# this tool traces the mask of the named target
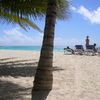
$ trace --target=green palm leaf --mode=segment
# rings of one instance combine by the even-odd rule
[[[32,28],[36,29],[41,32],[41,31],[35,23],[31,22],[31,20],[28,20],[32,17],[34,19],[36,19],[38,17],[43,17],[46,13],[48,0],[0,0],[0,18],[10,23],[13,23],[18,24],[23,28],[26,30],[28,28],[30,27],[28,26],[34,27]],[[57,18],[59,19],[63,19],[68,18],[69,14],[68,11],[69,5],[67,4],[69,4],[67,0],[58,0],[57,5]]]
[[[9,14],[5,12],[0,12],[0,19],[1,21],[0,22],[4,21],[8,23],[19,24],[23,29],[28,30],[26,29],[30,27],[29,26],[33,27],[33,28],[38,30],[38,31],[42,32],[42,30],[35,24],[28,19],[26,18],[19,17],[15,15]]]
[[[46,12],[48,0],[1,0],[1,6],[0,4],[1,8],[0,9],[3,11],[10,12],[12,14],[23,17],[23,16],[27,18],[27,17],[32,16],[33,18],[42,17],[46,14]],[[69,13],[68,15],[69,5],[68,0],[58,0],[57,5],[58,6],[57,11],[57,16],[59,19],[63,19],[67,17],[66,16],[68,17]]]

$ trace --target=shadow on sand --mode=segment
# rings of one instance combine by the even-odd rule
[[[3,77],[8,77],[10,76],[15,78],[22,77],[33,77],[35,74],[37,67],[36,67],[38,63],[39,62],[35,62],[37,61],[33,59],[29,60],[18,60],[15,58],[3,58],[5,59],[0,59],[0,75],[1,79],[3,75]],[[0,100],[31,100],[31,93],[32,87],[28,88],[29,87],[23,87],[19,85],[21,84],[16,84],[11,81],[8,81],[0,80]],[[46,91],[33,91],[32,94],[32,100],[46,100],[47,97],[50,92],[50,90]],[[60,67],[53,67],[53,71],[62,71],[65,69],[61,69]]]
[[[0,59],[0,78],[2,76],[6,76],[19,77],[19,76],[24,77],[30,77],[34,76],[36,71],[38,62],[27,62],[30,61],[35,61],[33,60],[20,60],[10,61],[6,61],[8,60],[15,59],[13,58],[7,58],[3,59]],[[53,71],[58,71],[65,70],[57,67],[53,67]]]
[[[19,60],[11,61],[6,61],[10,59],[11,60],[11,58],[6,58],[4,59],[0,59],[0,76],[4,76],[8,77],[6,76],[19,77],[17,76],[26,77],[31,77],[35,75],[36,70],[37,62],[32,62],[34,63],[30,62],[27,61],[33,61],[31,60]]]
[[[1,81],[0,79],[0,100],[46,100],[47,97],[50,91],[34,91],[32,94],[32,99],[31,96],[31,88],[27,88],[26,86],[26,88],[18,85],[19,84],[12,83],[8,81]]]
[[[31,92],[31,88],[26,88],[22,87],[17,84],[12,83],[7,81],[0,81],[0,100],[30,100],[29,94],[30,95],[31,95],[30,90]],[[25,97],[25,98],[24,99],[24,97]]]
[[[32,100],[46,100],[46,99],[49,94],[51,90],[42,90],[44,91],[40,90],[42,91],[32,91]]]

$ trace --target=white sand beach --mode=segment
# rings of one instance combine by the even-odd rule
[[[100,100],[100,56],[95,56],[75,55],[64,55],[64,53],[56,52],[54,52],[54,59],[53,63],[54,69],[53,73],[54,77],[53,85],[53,89],[49,94],[46,100]],[[8,50],[0,50],[0,100],[31,100],[31,90],[33,85],[34,75],[34,71],[37,66],[37,65],[39,58],[39,52],[33,51],[28,51]]]

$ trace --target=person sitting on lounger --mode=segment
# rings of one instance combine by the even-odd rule
[[[93,47],[94,52],[97,52],[96,45],[96,43],[94,43],[94,49]]]
[[[74,54],[74,50],[72,49],[68,46],[67,45],[67,49],[69,49],[73,52],[71,53]]]
[[[68,49],[70,49],[68,45],[67,48]]]
[[[87,50],[90,44],[88,43],[90,43],[89,36],[87,36],[85,42],[86,40],[86,48]]]

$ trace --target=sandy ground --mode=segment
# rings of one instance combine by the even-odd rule
[[[96,56],[70,55],[65,55],[62,53],[54,53],[54,69],[53,74],[54,76],[53,89],[48,95],[46,100],[100,100],[100,56]],[[39,57],[39,52],[33,51],[25,51],[5,50],[0,50],[0,100],[31,100],[31,91],[33,84],[34,76],[38,61]]]

